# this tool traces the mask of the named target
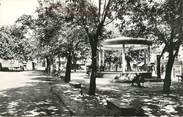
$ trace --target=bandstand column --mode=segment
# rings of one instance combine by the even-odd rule
[[[98,53],[98,62],[99,68],[101,65],[102,58],[101,55],[102,53],[101,46]]]
[[[101,65],[101,50],[99,50],[98,57],[98,64],[100,68]]]
[[[149,66],[150,60],[150,46],[148,44],[148,50],[147,55],[148,53],[147,58],[147,63]]]
[[[105,51],[106,50],[102,49],[101,58],[101,65],[104,66],[105,53]]]
[[[123,44],[122,47],[122,73],[125,73],[126,64],[125,55],[125,44]]]

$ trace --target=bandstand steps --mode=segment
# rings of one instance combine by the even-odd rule
[[[113,72],[99,72],[98,74],[98,78],[109,78],[114,79],[117,75],[119,77],[121,74],[121,72],[115,72],[111,71]],[[143,76],[144,77],[146,82],[162,82],[163,80],[159,78],[155,77],[149,76],[149,73],[148,76],[145,72]],[[133,71],[132,74],[134,74]]]
[[[114,78],[116,76],[120,76],[121,72],[100,72],[99,74],[98,72],[98,77],[101,78]]]

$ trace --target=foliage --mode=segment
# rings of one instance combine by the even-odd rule
[[[12,37],[10,35],[10,27],[1,27],[0,30],[0,58],[5,59],[12,59],[13,57],[13,44]]]
[[[38,40],[38,56],[40,56],[47,59],[48,62],[49,60],[48,59],[52,59],[56,56],[60,57],[64,57],[68,58],[72,57],[74,59],[78,59],[83,57],[78,54],[79,53],[84,53],[85,50],[84,47],[78,45],[84,45],[80,43],[85,43],[85,35],[82,30],[76,23],[72,22],[68,22],[64,12],[63,11],[67,9],[61,5],[64,5],[59,2],[51,1],[40,0],[39,2],[39,6],[36,11],[38,17],[34,21],[35,38],[39,39]],[[50,62],[48,63],[52,65],[54,60],[51,60],[51,64]],[[68,71],[66,68],[66,72]],[[71,64],[71,63],[72,62],[68,63]]]
[[[169,1],[154,1],[148,0],[150,1],[144,1],[136,2],[132,3],[129,7],[131,6],[131,13],[128,18],[126,22],[128,25],[125,30],[122,30],[122,28],[119,29],[121,29],[121,33],[128,36],[137,37],[143,37],[148,38],[148,39],[153,37],[153,38],[155,41],[155,43],[160,43],[158,44],[166,43],[170,42],[171,35],[171,31],[173,30],[174,40],[173,44],[177,45],[177,39],[178,35],[175,34],[178,33],[178,28],[176,28],[179,24],[179,16],[180,18],[179,11],[179,7],[177,7],[179,3],[178,0],[167,2]],[[167,12],[170,11],[172,12]]]
[[[52,10],[51,2],[48,2],[48,4],[46,7],[44,3],[43,5],[44,1],[39,1],[39,6],[36,11],[38,15],[38,17],[39,18],[35,19],[34,27],[35,25],[35,36],[38,40],[39,46],[39,55],[44,56],[42,57],[49,56],[53,56],[55,54],[53,50],[56,44],[59,45],[58,42],[60,42],[59,36],[59,32],[58,32],[61,28],[63,21],[61,17],[55,13],[53,9]]]
[[[131,14],[128,18],[128,24],[131,24],[125,29],[129,29],[121,33],[124,34],[128,36],[139,37],[144,37],[150,39],[154,39],[155,43],[165,45],[160,56],[162,56],[166,51],[168,54],[168,59],[167,63],[165,79],[164,84],[164,89],[162,89],[166,92],[170,92],[171,77],[171,73],[174,61],[179,51],[180,46],[182,43],[182,38],[180,38],[182,31],[179,30],[183,30],[180,28],[182,23],[181,22],[182,17],[181,14],[181,1],[179,0],[172,0],[158,1],[154,1],[148,0],[150,1],[142,1],[132,2],[130,6],[128,7],[133,6],[131,9]]]
[[[22,27],[18,27],[17,25],[12,25],[14,26],[1,27],[1,58],[6,59],[17,59],[22,61],[26,61],[31,58],[30,57],[29,55],[31,52],[32,51],[30,46],[31,46],[28,40],[25,36],[26,32]]]
[[[71,22],[80,26],[81,26],[82,31],[83,29],[86,35],[87,35],[87,39],[91,47],[92,69],[90,85],[89,94],[94,95],[96,86],[95,80],[97,71],[97,49],[99,45],[99,43],[104,37],[103,35],[105,31],[105,26],[109,24],[115,20],[119,17],[122,21],[124,19],[123,17],[125,14],[127,10],[127,5],[130,0],[129,1],[107,0],[90,1],[86,0],[66,0],[65,3],[61,2],[54,5],[53,5],[55,10],[63,16],[66,22]],[[119,13],[123,13],[123,15],[118,15]],[[120,8],[119,4],[121,4]]]
[[[73,21],[77,23],[84,29],[86,34],[87,34],[88,40],[90,44],[91,49],[92,67],[90,81],[89,95],[95,95],[95,91],[96,85],[95,81],[97,72],[97,66],[98,68],[97,61],[97,49],[102,38],[105,30],[105,26],[109,24],[114,21],[118,21],[116,20],[119,19],[124,22],[124,17],[129,14],[128,9],[131,8],[127,5],[134,2],[130,0],[123,1],[115,0],[100,0],[96,1],[80,0],[68,0],[67,3],[66,7],[67,9],[67,15],[68,19]]]
[[[14,38],[14,46],[13,51],[15,54],[15,58],[21,60],[21,61],[25,61],[32,60],[34,56],[34,55],[35,45],[36,47],[34,40],[32,38],[28,38],[30,37],[29,31],[28,33],[29,30],[25,28],[24,29],[24,25],[21,26],[15,25],[16,27],[12,29],[12,35]]]

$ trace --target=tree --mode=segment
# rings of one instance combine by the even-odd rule
[[[68,22],[64,20],[64,13],[57,12],[60,6],[62,8],[61,4],[59,2],[49,1],[43,1],[38,1],[40,6],[37,10],[38,15],[38,19],[35,21],[37,38],[39,39],[40,45],[39,47],[42,48],[40,54],[41,54],[46,57],[47,61],[47,71],[50,71],[50,66],[53,62],[53,57],[56,56],[61,57],[59,56],[66,57],[67,59],[66,70],[65,75],[65,79],[64,77],[65,82],[69,82],[70,81],[70,77],[72,62],[72,58],[74,58],[74,54],[77,49],[78,51],[78,45],[84,42],[85,37],[84,39],[85,34],[81,28],[75,23]]]
[[[102,38],[104,30],[104,27],[112,22],[119,17],[123,20],[125,13],[126,12],[128,8],[127,6],[128,2],[126,1],[134,2],[130,0],[125,1],[111,0],[100,0],[96,1],[88,0],[66,0],[66,1],[65,5],[64,3],[60,1],[60,4],[54,4],[58,7],[54,8],[60,13],[64,13],[65,21],[75,23],[79,25],[84,29],[87,36],[88,42],[90,43],[92,60],[92,68],[91,72],[89,93],[91,95],[95,95],[96,84],[97,66],[98,68],[97,61],[97,49]],[[120,13],[121,15],[116,15]]]
[[[183,29],[182,31],[183,25],[182,26],[183,15],[182,11],[183,9],[182,0],[180,0],[174,1],[168,0],[166,5],[168,9],[167,8],[167,12],[169,12],[168,10],[174,11],[172,12],[175,14],[169,14],[169,16],[167,16],[171,21],[170,20],[171,33],[169,41],[164,41],[165,45],[166,49],[167,47],[168,57],[168,61],[166,67],[166,71],[164,83],[163,90],[165,93],[169,93],[170,91],[171,81],[171,77],[172,69],[174,62],[175,58],[178,54],[180,47],[182,43],[182,37]],[[174,19],[170,18],[172,17],[171,15],[174,15]]]
[[[118,5],[116,4],[122,4],[124,1],[100,0],[99,0],[95,3],[90,2],[92,1],[82,0],[69,0],[71,1],[67,2],[66,9],[67,7],[66,13],[67,11],[67,19],[77,23],[84,29],[87,35],[87,37],[89,41],[91,49],[92,67],[90,80],[89,95],[95,95],[96,84],[97,66],[98,68],[97,61],[97,48],[101,39],[104,29],[105,25],[106,25],[110,23],[114,20],[116,19],[115,14],[119,12],[114,12],[112,11],[117,11]]]
[[[89,55],[89,44],[88,43],[83,41],[84,42],[76,43],[76,44],[74,48],[73,55],[73,67],[75,68],[73,68],[76,73],[77,68],[81,66],[78,66],[77,61],[83,60],[82,61],[84,60],[85,62],[86,60]]]
[[[156,1],[148,0],[150,1],[139,1],[131,4],[132,7],[133,5],[132,11],[132,15],[130,15],[130,20],[129,20],[131,28],[128,29],[131,29],[125,32],[128,35],[136,36],[140,37],[144,37],[148,38],[149,37],[153,37],[156,44],[163,44],[165,45],[160,56],[161,57],[165,52],[168,53],[168,60],[166,66],[166,71],[164,83],[163,90],[166,94],[170,92],[172,68],[174,63],[175,58],[177,55],[179,51],[180,46],[182,43],[182,25],[179,24],[182,24],[182,5],[181,7],[182,1],[180,0],[168,0],[160,2]]]
[[[1,39],[0,44],[0,58],[5,59],[12,59],[14,57],[13,50],[13,40],[10,34],[11,33],[10,28],[11,27],[6,26],[8,27],[0,27],[0,41]]]
[[[15,56],[14,57],[14,58],[19,60],[20,61],[25,62],[25,61],[27,62],[28,60],[32,60],[33,58],[35,47],[36,46],[34,42],[32,41],[35,41],[31,38],[29,38],[30,34],[29,36],[29,31],[28,29],[23,26],[25,25],[20,25],[19,23],[19,26],[17,22],[14,27],[14,28],[11,29],[12,33],[11,31],[11,35],[14,39],[13,38],[14,44],[14,46],[13,51]]]
[[[60,31],[60,38],[62,38],[62,42],[59,46],[58,49],[61,49],[62,51],[63,56],[67,58],[67,61],[66,68],[64,81],[66,82],[70,82],[70,78],[71,70],[73,63],[73,59],[76,58],[76,52],[83,52],[83,47],[80,47],[78,46],[84,43],[86,43],[85,39],[86,35],[81,28],[81,27],[78,26],[73,24],[67,23],[65,23],[65,28],[64,25]]]
[[[34,24],[35,36],[38,40],[39,45],[38,48],[38,56],[40,56],[44,58],[46,58],[47,66],[46,65],[46,70],[49,74],[51,71],[51,65],[53,64],[54,60],[53,61],[54,56],[59,55],[59,53],[57,53],[61,51],[53,51],[56,50],[58,46],[54,46],[57,45],[59,45],[61,43],[62,39],[59,38],[59,33],[58,33],[61,29],[63,25],[62,25],[63,23],[62,16],[57,14],[58,13],[54,11],[54,7],[55,9],[56,7],[53,3],[52,5],[52,1],[44,1],[39,0],[39,6],[36,11],[38,15],[38,16],[37,20],[36,18]]]
[[[1,27],[0,36],[1,34],[1,58],[6,59],[16,59],[22,62],[25,61],[29,60],[31,57],[30,53],[32,52],[32,48],[30,40],[27,37],[26,39],[27,30],[21,26],[18,26],[17,24],[13,24],[15,25],[5,27]]]

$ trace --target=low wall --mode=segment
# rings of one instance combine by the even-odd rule
[[[72,86],[65,84],[67,85],[59,86],[61,85],[56,85],[52,87],[52,92],[60,98],[60,99],[67,107],[73,114],[73,115],[77,115],[82,116],[87,115],[100,116],[104,114],[108,115],[108,111],[106,111],[106,107],[101,104],[100,103],[96,96],[81,95],[80,89],[78,87],[77,89],[72,87]]]

